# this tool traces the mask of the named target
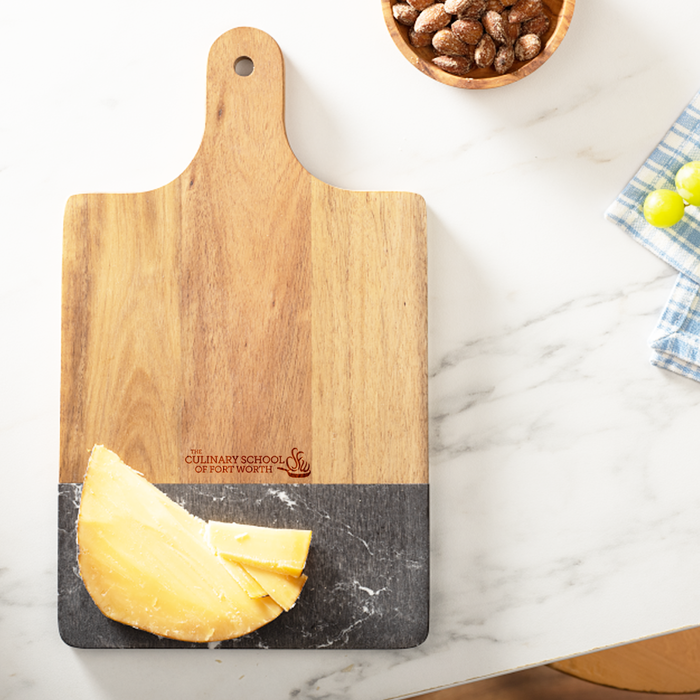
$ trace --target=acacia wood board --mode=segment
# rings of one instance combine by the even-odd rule
[[[67,203],[64,220],[60,464],[61,500],[72,513],[92,445],[103,444],[155,484],[212,487],[245,487],[275,486],[291,500],[295,485],[324,486],[324,502],[316,504],[332,519],[334,498],[352,503],[354,487],[383,486],[382,507],[357,495],[356,508],[364,520],[406,519],[388,528],[414,532],[419,551],[399,553],[390,576],[411,577],[418,613],[414,643],[427,631],[428,432],[427,427],[427,251],[426,210],[423,198],[414,193],[349,191],[323,183],[305,170],[289,147],[284,124],[284,61],[276,41],[260,30],[239,27],[216,40],[208,59],[205,130],[200,148],[183,174],[161,188],[142,193],[73,195]],[[335,560],[336,583],[342,580],[343,554],[330,527],[315,545]],[[72,624],[68,642],[78,646],[132,646],[129,641],[94,643],[86,625]],[[72,615],[81,607],[65,593],[79,587],[68,571],[59,572],[59,600]],[[71,519],[62,521],[61,569],[72,566]],[[362,640],[340,642],[337,646],[391,646],[391,628]],[[420,494],[412,514],[396,503],[407,489]],[[235,505],[225,503],[216,512],[217,519],[235,519]],[[236,69],[240,58],[250,58],[254,70],[247,76]],[[421,576],[409,571],[408,560],[421,561]],[[371,570],[372,556],[348,574]],[[274,524],[270,508],[260,524]],[[351,625],[361,606],[347,617]],[[274,632],[265,643],[274,647]]]

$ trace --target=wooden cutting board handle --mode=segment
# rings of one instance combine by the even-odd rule
[[[288,144],[284,120],[284,62],[279,46],[269,35],[253,28],[238,28],[223,35],[211,47],[207,70],[206,123],[203,140],[192,166],[201,161],[207,164],[223,162],[234,168],[246,172],[252,179],[260,174],[261,180],[255,185],[264,186],[275,184],[269,177],[270,172],[278,172],[279,168],[301,168]],[[245,65],[246,60],[252,63],[253,71],[248,75],[237,72],[237,65]]]
[[[197,154],[182,175],[162,188],[144,193],[75,195],[67,203],[64,225],[61,421],[61,482],[80,482],[92,444],[104,444],[156,482],[353,483],[427,483],[427,295],[425,202],[416,194],[393,192],[348,192],[318,181],[300,165],[289,146],[284,125],[284,63],[275,40],[257,29],[239,28],[224,34],[212,47],[208,64],[205,134]],[[254,63],[251,75],[240,75],[235,65],[244,56]]]

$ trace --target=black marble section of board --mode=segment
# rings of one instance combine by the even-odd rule
[[[372,485],[270,485],[248,484],[217,485],[157,484],[168,496],[199,518],[240,522],[271,527],[287,527],[314,530],[305,572],[310,577],[295,606],[261,629],[238,639],[208,644],[188,643],[159,637],[110,620],[99,611],[85,589],[78,571],[76,530],[81,484],[59,484],[58,620],[61,637],[69,645],[82,648],[177,648],[400,649],[420,645],[427,637],[429,617],[429,499],[428,484]]]

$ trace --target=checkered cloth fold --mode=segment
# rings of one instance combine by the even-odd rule
[[[636,174],[606,211],[605,217],[626,231],[638,242],[677,270],[679,274],[658,323],[649,340],[652,353],[650,360],[652,364],[700,382],[700,207],[688,206],[681,222],[670,228],[654,228],[643,217],[643,203],[649,192],[658,189],[675,189],[675,173],[687,162],[700,159],[700,91],[688,105]]]
[[[670,296],[659,321],[649,341],[652,350],[651,363],[657,366],[696,380],[700,382],[700,285],[681,273],[677,278]]]

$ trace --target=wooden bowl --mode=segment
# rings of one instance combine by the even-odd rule
[[[405,58],[419,70],[435,80],[450,86],[468,89],[485,89],[498,87],[518,81],[532,73],[545,63],[558,47],[568,30],[574,10],[575,0],[543,0],[551,21],[549,30],[543,38],[543,47],[539,55],[527,62],[515,62],[507,73],[500,75],[492,68],[476,68],[464,76],[452,75],[435,66],[431,60],[435,54],[431,48],[416,48],[409,43],[408,28],[395,20],[391,8],[398,0],[381,0],[386,25],[393,40]]]

